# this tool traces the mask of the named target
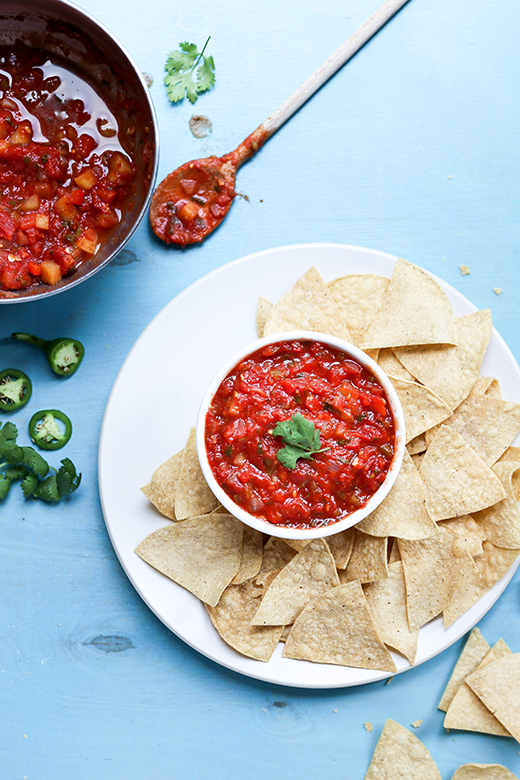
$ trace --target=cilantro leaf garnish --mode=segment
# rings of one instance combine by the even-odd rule
[[[167,74],[164,80],[168,97],[171,102],[180,102],[186,95],[191,103],[195,103],[199,94],[209,90],[215,81],[215,64],[212,56],[203,56],[210,38],[208,37],[200,54],[196,45],[185,41],[179,44],[179,51],[171,51],[164,66]]]
[[[72,493],[79,487],[82,475],[77,473],[74,464],[68,458],[62,459],[60,468],[56,470],[33,448],[29,446],[19,446],[16,442],[18,432],[16,426],[9,422],[0,427],[0,501],[5,499],[13,482],[20,480],[23,493],[26,498],[33,497],[49,502],[59,502],[63,497]]]
[[[301,413],[297,412],[290,419],[277,423],[273,430],[273,435],[281,437],[285,445],[277,453],[277,458],[286,468],[294,469],[299,458],[310,459],[314,454],[327,451],[330,447],[320,448],[320,434],[312,421],[304,417]]]

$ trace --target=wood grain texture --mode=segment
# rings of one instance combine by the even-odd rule
[[[516,355],[520,357],[518,234],[519,189],[518,92],[520,5],[514,0],[435,0],[413,0],[302,108],[239,173],[237,189],[250,199],[237,198],[223,226],[204,245],[181,251],[159,245],[144,221],[117,262],[79,287],[40,303],[0,307],[0,339],[16,329],[79,337],[86,346],[85,362],[73,379],[64,383],[51,375],[42,356],[18,344],[0,340],[0,362],[29,372],[34,384],[34,400],[12,419],[23,430],[35,408],[62,408],[74,421],[74,434],[66,452],[83,472],[83,485],[70,502],[52,508],[24,501],[16,490],[0,508],[0,727],[1,777],[7,780],[169,779],[264,780],[265,776],[319,780],[362,780],[384,721],[390,717],[406,727],[422,718],[417,735],[425,743],[446,779],[463,762],[502,763],[519,774],[518,744],[482,735],[444,733],[437,705],[463,641],[425,665],[390,681],[357,689],[321,692],[280,688],[243,678],[210,662],[177,639],[149,611],[122,572],[105,530],[97,489],[97,447],[103,411],[113,381],[131,345],[152,317],[179,291],[209,271],[250,252],[282,244],[325,241],[364,245],[406,257],[449,281],[481,308],[491,307],[494,323]],[[160,177],[188,159],[231,151],[378,7],[378,0],[256,2],[199,0],[197,6],[130,0],[123,6],[103,0],[79,0],[120,38],[141,68],[155,76],[151,90],[159,118],[162,145]],[[203,43],[208,34],[217,72],[217,85],[194,105],[168,105],[162,83],[165,54],[183,40]],[[519,574],[479,626],[490,645],[502,636],[513,650],[520,650],[519,610]],[[191,136],[187,122],[194,112],[208,115],[214,132],[202,141]],[[147,417],[138,413],[131,423],[138,427]],[[471,273],[462,277],[458,265],[469,265]],[[369,720],[375,729],[368,735],[362,725]]]

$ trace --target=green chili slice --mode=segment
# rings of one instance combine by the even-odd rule
[[[17,332],[11,334],[12,339],[28,342],[42,349],[46,356],[50,366],[54,373],[61,377],[68,377],[75,373],[79,367],[83,358],[85,350],[83,344],[76,339],[65,337],[61,337],[51,340],[46,340],[31,334]]]
[[[17,369],[11,368],[0,371],[0,412],[10,412],[21,408],[27,404],[32,394],[32,384],[30,378],[23,372]]]
[[[56,450],[62,448],[70,440],[72,433],[72,424],[68,416],[59,410],[41,410],[35,413],[31,418],[29,424],[29,434],[32,441],[40,448],[44,450]],[[60,421],[63,425],[58,425]]]

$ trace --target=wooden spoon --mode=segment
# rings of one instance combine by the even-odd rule
[[[252,157],[271,136],[341,67],[398,11],[406,4],[409,0],[387,0],[384,4],[303,83],[273,114],[250,134],[234,151],[221,157],[213,156],[188,162],[176,169],[159,184],[151,200],[150,221],[154,233],[163,241],[183,246],[201,241],[218,226],[227,213],[235,196],[235,174],[242,164]]]

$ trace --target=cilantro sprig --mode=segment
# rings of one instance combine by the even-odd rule
[[[21,446],[17,444],[18,429],[11,421],[0,426],[0,500],[5,500],[13,483],[21,480],[21,487],[25,498],[31,497],[54,503],[60,501],[63,497],[72,493],[79,487],[82,475],[77,473],[74,465],[69,458],[62,459],[59,469],[52,468],[43,457],[33,448],[29,446]]]
[[[205,51],[211,36],[207,38],[201,53],[193,43],[183,42],[179,44],[179,50],[170,52],[165,65],[167,74],[164,80],[168,97],[171,102],[180,102],[186,95],[192,104],[196,102],[199,95],[212,87],[215,81],[215,64],[212,56],[204,56]]]
[[[304,417],[301,413],[297,412],[290,419],[277,423],[273,430],[273,435],[281,437],[285,445],[277,453],[277,458],[282,465],[291,470],[295,468],[300,457],[309,459],[315,454],[327,451],[329,447],[321,448],[319,432],[312,421]]]

